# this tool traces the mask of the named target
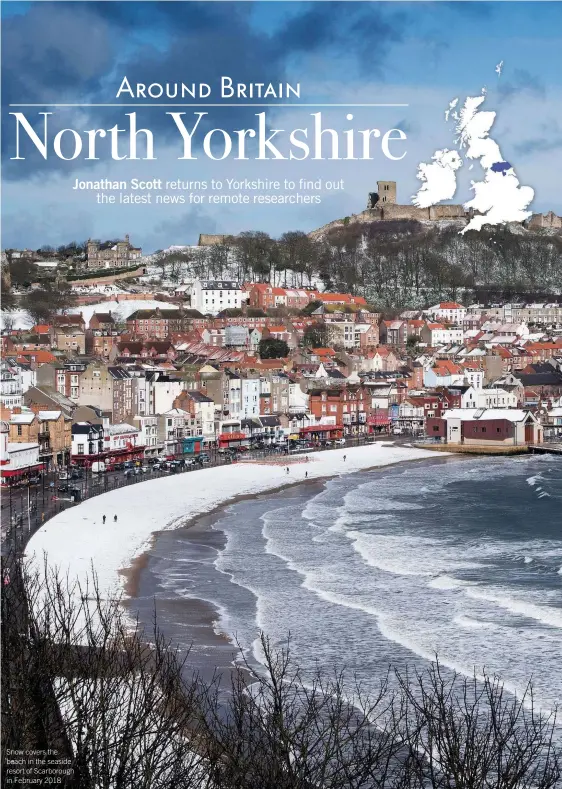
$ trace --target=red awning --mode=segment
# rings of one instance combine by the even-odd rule
[[[38,463],[33,465],[11,470],[7,469],[1,469],[1,477],[10,477],[21,476],[27,472],[44,470],[46,465],[42,463]]]
[[[324,425],[320,424],[313,426],[308,426],[299,428],[299,433],[314,433],[332,431],[343,431],[343,425]]]

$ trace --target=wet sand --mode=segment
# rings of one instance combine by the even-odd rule
[[[213,511],[190,519],[174,530],[163,530],[154,534],[150,548],[135,560],[132,566],[122,572],[126,579],[126,593],[130,596],[123,600],[124,605],[148,628],[147,623],[160,619],[164,622],[181,622],[184,636],[179,644],[181,650],[187,652],[186,669],[208,683],[220,676],[227,678],[231,673],[233,665],[242,666],[240,650],[231,635],[217,630],[221,612],[211,602],[194,597],[175,598],[156,596],[151,572],[142,572],[149,569],[159,535],[176,535],[183,543],[186,539],[192,546],[194,551],[221,551],[226,543],[226,534],[212,528],[229,507],[246,500],[263,500],[272,495],[292,495],[295,488],[302,486],[313,496],[323,490],[326,481],[317,479],[281,486],[264,494],[239,496],[229,502],[216,507]]]
[[[334,477],[325,477],[303,481],[291,482],[259,494],[240,495],[218,505],[208,512],[192,517],[179,525],[173,530],[185,530],[189,529],[195,532],[205,532],[209,530],[214,522],[218,520],[229,507],[246,500],[260,500],[300,486],[306,486],[311,492],[316,489],[319,493],[326,481]],[[139,585],[142,572],[146,567],[155,543],[160,534],[169,530],[165,529],[153,533],[149,546],[143,553],[133,559],[129,567],[120,569],[119,573],[124,579],[124,591],[128,598],[136,598],[139,593]],[[380,468],[389,468],[391,464],[373,469],[365,469],[365,471],[376,470]]]
[[[187,596],[177,599],[156,597],[149,573],[151,559],[159,536],[176,534],[182,541],[186,539],[193,545],[194,551],[223,550],[227,538],[221,531],[213,530],[212,525],[222,518],[226,510],[242,501],[266,499],[273,496],[293,496],[295,489],[306,490],[311,497],[321,492],[333,476],[289,483],[259,494],[240,495],[222,503],[209,512],[188,519],[173,529],[165,529],[154,533],[149,548],[134,560],[131,566],[120,571],[125,580],[125,591],[128,596],[124,601],[125,606],[137,613],[142,622],[149,622],[160,612],[163,620],[181,622],[189,640],[179,646],[189,652],[187,663],[189,669],[207,681],[211,681],[217,674],[230,674],[233,665],[240,656],[240,652],[231,635],[217,631],[220,613],[216,606],[205,600]],[[373,471],[385,471],[392,466],[413,462],[427,461],[427,457],[364,469],[358,474]],[[442,457],[441,462],[447,462],[449,458]]]

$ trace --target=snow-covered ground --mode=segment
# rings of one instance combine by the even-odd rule
[[[77,580],[84,585],[94,569],[97,575],[100,590],[109,597],[121,593],[123,579],[118,570],[131,566],[133,559],[147,549],[153,532],[178,526],[188,519],[211,510],[237,496],[262,493],[290,483],[304,481],[307,471],[309,480],[338,475],[408,460],[436,457],[432,451],[377,443],[363,447],[312,453],[309,462],[293,463],[287,475],[285,465],[278,466],[250,463],[240,463],[225,467],[214,467],[134,484],[93,498],[56,516],[45,524],[30,541],[26,554],[42,567],[45,553],[50,567],[57,566],[62,576],[69,574],[69,580]],[[104,513],[107,517],[105,525],[101,522]]]
[[[173,309],[176,305],[166,302],[144,299],[129,299],[117,301],[115,300],[106,301],[102,301],[98,303],[78,306],[69,311],[71,314],[81,313],[87,325],[94,312],[102,312],[106,313],[110,311],[121,319],[126,320],[127,317],[137,310],[142,309],[154,309],[159,306],[162,309]],[[33,320],[25,310],[16,310],[8,313],[2,312],[0,318],[2,328],[4,325],[4,317],[9,315],[11,323],[13,329],[30,329],[34,324]]]

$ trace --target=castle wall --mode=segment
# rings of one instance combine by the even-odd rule
[[[465,218],[465,208],[461,205],[437,205],[429,207],[429,219],[434,220],[453,218]]]
[[[410,205],[388,204],[382,204],[382,218],[386,220],[409,219],[422,221],[430,219],[429,208],[419,208]]]
[[[529,228],[541,228],[558,229],[562,228],[562,217],[556,215],[553,211],[543,214],[533,214],[528,223]]]
[[[227,236],[218,234],[199,234],[198,246],[210,246],[219,244],[223,244]]]

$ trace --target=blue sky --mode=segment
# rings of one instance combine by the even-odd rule
[[[451,131],[442,115],[451,98],[477,94],[487,86],[486,108],[498,112],[492,133],[522,183],[535,188],[534,211],[562,211],[559,178],[562,162],[562,4],[555,2],[299,2],[179,2],[34,2],[2,4],[3,200],[3,247],[55,245],[74,239],[119,237],[125,234],[148,251],[173,244],[194,243],[200,232],[236,233],[245,230],[264,230],[274,236],[293,229],[309,230],[338,217],[361,211],[378,179],[398,181],[399,202],[407,203],[418,186],[416,165],[429,159],[436,149],[453,146]],[[157,162],[63,161],[51,155],[46,163],[35,150],[23,161],[13,161],[15,138],[9,103],[101,103],[114,101],[118,84],[125,73],[134,82],[214,82],[223,74],[240,81],[301,82],[303,102],[408,103],[406,108],[354,109],[356,129],[402,127],[408,136],[406,157],[395,163],[378,154],[371,162],[213,162],[201,156],[196,162],[178,162],[178,141],[163,108],[139,109],[139,122],[153,129],[158,145]],[[74,179],[186,178],[187,179],[279,177],[344,180],[344,190],[322,195],[322,203],[312,206],[196,206],[97,206],[91,193],[71,190]],[[108,128],[124,118],[122,108],[54,109],[53,128]],[[226,129],[254,127],[256,108],[213,109],[212,122]],[[290,129],[306,124],[313,109],[269,107],[268,118],[275,127]],[[345,110],[324,110],[325,124],[342,131],[346,127]],[[470,199],[468,171],[461,174],[456,203]],[[505,68],[499,80],[493,68],[503,59]],[[34,121],[42,107],[23,110]]]

